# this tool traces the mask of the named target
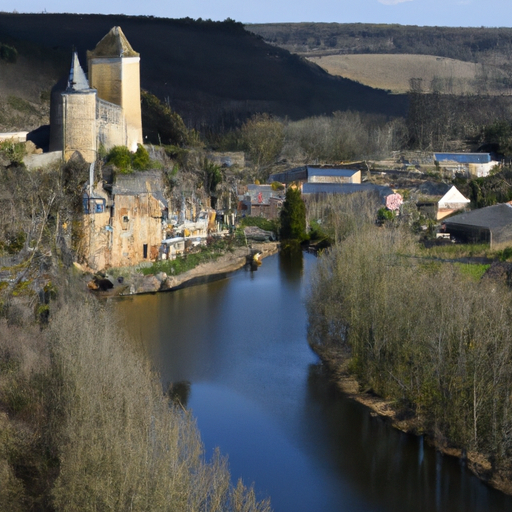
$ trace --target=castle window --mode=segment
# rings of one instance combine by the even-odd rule
[[[89,200],[88,196],[84,194],[83,197],[83,209],[85,214],[89,214]]]

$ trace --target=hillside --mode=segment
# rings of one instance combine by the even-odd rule
[[[473,28],[449,27],[427,27],[392,25],[321,23],[248,24],[247,29],[263,37],[265,41],[300,55],[310,57],[322,57],[334,55],[384,54],[417,55],[433,56],[473,63],[482,64],[482,69],[477,71],[477,83],[472,92],[481,92],[478,88],[483,86],[484,90],[509,94],[512,87],[512,28],[495,28],[477,27]],[[466,79],[467,68],[459,67],[463,75],[454,74],[454,79]],[[410,71],[402,69],[401,74],[406,73],[412,78],[417,71],[414,66]],[[355,80],[366,83],[364,75],[356,76],[354,71]],[[428,81],[432,80],[435,75],[430,75]],[[401,61],[401,65],[408,65],[407,62]]]
[[[374,88],[389,90],[395,93],[407,93],[410,89],[410,79],[421,79],[424,90],[428,91],[462,95],[466,94],[499,93],[505,93],[512,94],[512,85],[507,89],[493,86],[497,81],[506,79],[506,74],[498,68],[449,58],[426,55],[400,54],[361,54],[349,55],[312,56],[307,59],[320,66],[332,75],[344,77]]]
[[[189,19],[175,20],[149,17],[55,14],[20,14],[0,13],[0,40],[18,47],[28,43],[36,45],[40,52],[58,61],[60,66],[68,67],[72,47],[77,46],[82,65],[86,66],[85,51],[94,48],[97,42],[115,25],[121,26],[133,48],[141,54],[141,86],[166,101],[183,116],[188,125],[196,128],[221,129],[235,125],[253,113],[265,111],[294,119],[341,110],[349,109],[394,116],[406,114],[406,101],[404,97],[389,95],[343,78],[333,77],[320,68],[285,50],[271,46],[239,24],[231,21],[222,22],[196,21]],[[5,97],[12,93],[5,84],[17,73],[23,76],[18,96],[25,97],[32,88],[40,93],[48,88],[48,80],[28,66],[23,70],[24,61],[20,58],[17,63],[4,66],[1,71],[4,79],[0,84],[0,95]],[[52,80],[58,75],[52,71]]]
[[[46,51],[34,43],[16,41],[16,46],[12,40],[0,32],[0,41],[16,47],[18,55],[15,63],[10,63],[0,59],[0,131],[32,130],[48,122],[50,92],[56,80],[68,72],[69,62],[69,53],[56,50]]]

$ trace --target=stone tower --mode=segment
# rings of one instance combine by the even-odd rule
[[[62,94],[61,110],[62,108],[61,127],[63,156],[66,161],[78,150],[86,161],[90,163],[96,161],[97,139],[96,116],[96,91],[90,88],[85,74],[80,65],[76,52],[74,51],[70,73],[66,90]]]
[[[140,91],[140,56],[131,47],[120,27],[113,27],[105,37],[97,44],[95,49],[87,52],[88,66],[88,75],[90,87],[97,90],[98,98],[122,107],[126,125],[126,145],[131,151],[135,151],[138,144],[143,144],[142,133]]]

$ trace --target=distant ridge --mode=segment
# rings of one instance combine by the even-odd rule
[[[401,116],[406,114],[407,102],[404,96],[388,94],[343,78],[330,76],[320,68],[285,50],[266,44],[261,37],[245,30],[242,24],[231,21],[219,22],[111,15],[37,14],[22,14],[0,13],[0,40],[29,41],[45,47],[48,51],[57,50],[61,53],[76,46],[82,63],[86,64],[85,51],[94,49],[97,42],[114,26],[120,26],[134,49],[141,57],[141,86],[169,103],[171,107],[183,116],[188,125],[198,128],[222,129],[238,124],[251,114],[264,111],[294,119],[348,109],[389,116]]]

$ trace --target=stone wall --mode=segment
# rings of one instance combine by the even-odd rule
[[[103,145],[107,151],[115,146],[123,146],[127,145],[127,139],[125,119],[123,113],[123,109],[119,106],[98,98],[96,112],[98,140],[98,146]]]
[[[139,57],[112,57],[108,58],[90,58],[89,63],[89,78],[90,86],[97,90],[98,98],[122,107],[126,122],[127,146],[130,150],[135,151],[138,144],[142,144],[142,131],[140,97],[140,80]]]
[[[115,201],[114,214],[112,219],[113,237],[111,265],[115,267],[133,266],[141,262],[153,260],[157,258],[160,245],[163,238],[161,204],[151,193],[135,195],[115,195]]]
[[[63,133],[63,152],[64,160],[69,160],[75,151],[79,151],[86,162],[92,163],[96,161],[97,140],[96,127],[96,94],[94,90],[66,93],[62,95]]]

